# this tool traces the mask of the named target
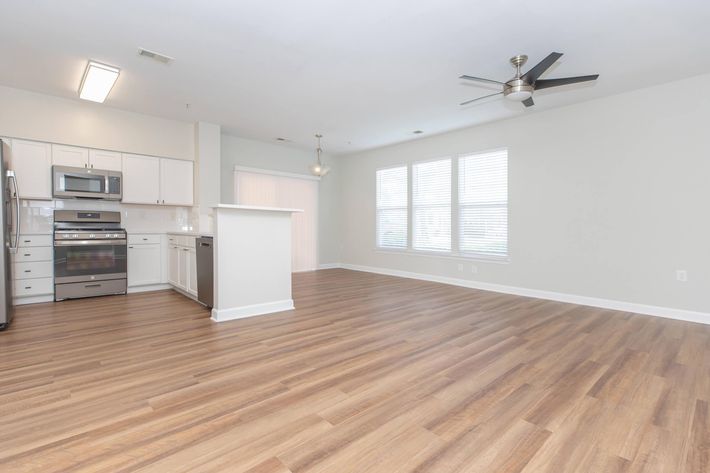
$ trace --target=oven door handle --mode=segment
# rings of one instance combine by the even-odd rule
[[[54,246],[75,246],[79,247],[86,246],[109,245],[118,246],[123,246],[127,245],[127,240],[123,239],[118,240],[54,240]]]

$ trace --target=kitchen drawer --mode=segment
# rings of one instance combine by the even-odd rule
[[[128,244],[160,244],[161,240],[161,235],[157,234],[128,234]]]
[[[53,278],[44,278],[20,280],[14,281],[14,297],[21,297],[43,295],[52,294],[54,290]]]
[[[40,261],[38,262],[23,262],[14,264],[14,279],[20,280],[21,279],[44,278],[49,278],[53,277],[53,265],[52,261]]]
[[[18,246],[21,248],[26,247],[42,247],[46,246],[51,247],[53,243],[52,235],[22,235],[21,233],[19,240]]]
[[[18,263],[21,262],[48,261],[53,261],[53,247],[49,246],[50,247],[33,247],[19,248],[16,254],[13,255],[14,261]]]

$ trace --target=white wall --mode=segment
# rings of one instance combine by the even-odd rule
[[[305,150],[223,134],[221,142],[221,202],[226,203],[234,203],[234,165],[300,174],[309,174],[308,166],[315,162],[315,142],[313,151]],[[340,260],[339,180],[340,176],[337,159],[324,154],[323,159],[331,168],[331,172],[319,181],[319,229],[318,233],[319,245],[319,264],[335,263]]]
[[[710,313],[710,122],[707,117],[710,106],[710,95],[697,93],[710,81],[710,74],[686,80],[547,111],[526,113],[524,116],[340,158],[342,237],[344,245],[341,257],[343,263],[412,272],[570,294]],[[374,249],[375,170],[379,167],[423,159],[502,147],[509,149],[510,264],[498,264],[464,260],[464,271],[458,271],[459,260],[437,257],[379,252]],[[675,270],[688,270],[688,282],[677,282]],[[479,273],[473,275],[471,266],[475,265]]]
[[[5,136],[73,145],[190,160],[194,159],[194,132],[192,123],[170,120],[111,108],[104,105],[84,101],[67,99],[0,86],[0,136]]]
[[[199,205],[199,230],[203,232],[213,231],[213,208],[220,203],[221,142],[221,129],[219,125],[202,122],[194,124],[195,134],[195,164],[196,201]]]

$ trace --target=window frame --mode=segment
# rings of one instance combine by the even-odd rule
[[[456,250],[458,254],[469,259],[488,260],[510,262],[510,206],[509,167],[509,152],[508,148],[502,147],[480,151],[457,154],[455,158],[457,165],[457,174],[454,183],[456,186],[456,219],[457,243]],[[494,255],[472,251],[461,251],[460,246],[461,229],[460,222],[460,211],[462,206],[459,200],[459,184],[458,180],[459,176],[459,164],[461,159],[473,156],[491,154],[505,152],[506,160],[506,199],[505,203],[506,217],[506,255]],[[467,203],[466,207],[474,207]]]
[[[450,188],[450,200],[449,204],[451,224],[450,229],[449,250],[423,249],[414,248],[414,181],[413,177],[414,167],[419,164],[425,164],[440,161],[448,160],[450,164],[450,183],[454,178],[454,163],[456,160],[456,156],[440,156],[435,158],[431,158],[410,162],[408,168],[408,177],[410,184],[408,187],[408,198],[410,218],[408,222],[410,238],[407,248],[412,251],[419,253],[449,255],[453,253],[454,249],[453,219],[454,215],[453,210],[454,205],[453,198],[453,188]]]
[[[407,247],[383,247],[378,245],[378,239],[377,196],[375,196],[375,252],[390,254],[395,253],[426,257],[435,257],[456,260],[506,264],[511,263],[510,246],[511,239],[510,224],[510,150],[506,147],[500,147],[441,156],[385,166],[376,168],[375,179],[378,171],[394,168],[407,167]],[[508,169],[506,176],[507,191],[506,202],[507,227],[506,250],[506,255],[493,255],[482,253],[460,251],[460,228],[459,215],[460,211],[459,194],[459,163],[461,158],[483,154],[502,152],[506,152],[506,158]],[[451,163],[451,247],[450,251],[438,250],[414,249],[413,244],[413,168],[415,164],[438,161],[448,159]]]
[[[410,248],[411,244],[411,227],[410,223],[411,215],[411,201],[410,197],[411,191],[410,166],[407,164],[395,164],[376,168],[375,173],[375,233],[374,237],[376,250],[381,251],[404,251]],[[407,182],[406,197],[406,206],[405,210],[406,220],[405,224],[406,228],[405,237],[406,239],[404,247],[400,247],[380,246],[379,241],[379,232],[380,228],[379,221],[379,213],[381,209],[378,204],[377,176],[379,172],[398,168],[405,168],[405,177]],[[398,209],[402,207],[392,207]]]

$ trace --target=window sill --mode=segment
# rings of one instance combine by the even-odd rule
[[[461,253],[443,252],[419,250],[407,249],[387,248],[375,247],[374,252],[386,254],[396,254],[416,256],[442,258],[447,259],[471,261],[475,261],[483,263],[506,264],[510,264],[510,257],[498,257]]]

